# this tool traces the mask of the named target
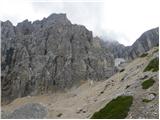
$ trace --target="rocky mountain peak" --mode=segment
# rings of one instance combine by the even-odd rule
[[[51,26],[55,24],[58,25],[56,24],[65,25],[70,25],[71,23],[68,19],[66,15],[67,14],[56,14],[54,13],[52,14],[48,17],[43,19],[42,21],[44,25],[49,26]]]
[[[12,23],[8,20],[4,22],[1,22],[1,34],[2,40],[5,36],[5,38],[10,39],[14,37],[15,35],[15,29]]]
[[[13,23],[12,25],[11,21],[8,20],[4,22],[1,21],[1,23],[6,25],[7,26],[13,26]]]
[[[49,21],[50,20],[57,22],[71,23],[68,19],[66,14],[65,13],[63,14],[64,13],[58,14],[53,13],[53,15],[52,13],[49,17],[45,18]]]
[[[26,35],[31,34],[33,31],[33,26],[30,20],[29,22],[27,18],[26,20],[25,20],[22,22],[17,24],[16,28],[16,32],[19,34]]]
[[[40,21],[41,20],[37,20],[32,23],[31,21],[28,21],[28,19],[25,20],[20,23],[17,24],[16,29],[16,30],[19,35],[23,34],[21,35],[28,35],[32,34],[33,31],[37,31],[39,29],[47,29],[51,27],[55,27],[53,26],[59,27],[63,25],[71,25],[71,23],[68,19],[66,15],[67,14],[54,14],[56,13],[52,14],[46,18],[44,18]]]
[[[109,52],[105,52],[104,48],[99,45],[99,49],[95,48],[92,33],[91,31],[87,30],[85,26],[73,24],[67,19],[66,14],[53,14],[48,17],[41,20],[35,21],[32,23],[27,20],[17,24],[17,26],[8,25],[2,24],[2,78],[2,102],[12,101],[16,98],[25,96],[30,95],[34,95],[41,94],[49,92],[53,92],[57,90],[63,90],[79,85],[84,82],[88,80],[103,80],[109,77],[114,74],[114,61],[112,56]],[[11,38],[12,40],[8,39]]]

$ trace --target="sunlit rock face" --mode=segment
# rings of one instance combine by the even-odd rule
[[[113,54],[115,58],[123,58],[127,60],[132,60],[137,57],[144,53],[145,52],[156,46],[159,46],[159,29],[158,27],[153,29],[152,29],[145,32],[134,42],[132,46],[129,46],[125,47],[125,46],[121,44],[116,41],[106,41],[105,44],[106,48],[108,48]]]
[[[112,55],[108,52],[100,45],[96,46],[97,42],[93,39],[92,32],[88,30],[83,26],[73,24],[67,19],[66,14],[53,14],[46,18],[40,21],[38,20],[31,23],[30,21],[26,20],[14,26],[12,24],[10,21],[2,22],[1,25],[2,38],[1,43],[2,48],[1,49],[1,62],[2,60],[1,66],[2,74],[1,78],[2,90],[2,102],[8,102],[18,97],[23,97],[23,96],[40,94],[45,93],[50,91],[53,92],[56,90],[63,90],[71,87],[74,85],[79,85],[80,82],[90,79],[93,80],[103,80],[109,77],[114,74],[114,60]]]

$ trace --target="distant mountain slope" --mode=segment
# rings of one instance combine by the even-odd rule
[[[159,27],[152,29],[145,32],[134,42],[132,46],[128,46],[126,48],[125,46],[121,44],[116,41],[106,41],[105,44],[106,48],[107,48],[113,53],[115,58],[124,58],[128,60],[131,60],[135,58],[145,52],[156,46],[159,46]]]

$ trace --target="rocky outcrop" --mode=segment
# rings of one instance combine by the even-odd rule
[[[156,29],[152,29],[142,34],[138,40],[136,40],[136,41],[131,47],[130,57],[133,59],[138,56],[147,51],[156,46],[159,46],[159,28],[154,28]]]
[[[2,119],[40,119],[45,118],[47,114],[47,110],[46,107],[38,103],[29,103],[27,104],[26,104],[16,109],[11,113],[9,113],[2,111]]]
[[[156,46],[159,46],[159,29],[158,27],[153,29],[152,29],[143,33],[133,44],[134,45],[130,46],[125,47],[125,46],[121,44],[116,41],[106,41],[105,44],[106,48],[107,48],[113,53],[115,58],[125,58],[127,60],[132,60],[137,57],[141,55],[143,53],[147,51]]]
[[[96,46],[92,36],[92,32],[88,30],[83,26],[73,24],[67,19],[66,14],[53,14],[46,18],[40,21],[35,21],[32,23],[27,20],[20,23],[14,27],[10,21],[2,22],[1,25],[2,39],[1,43],[2,47],[1,51],[2,71],[1,79],[2,87],[2,103],[10,101],[18,97],[23,97],[23,96],[40,94],[46,92],[58,90],[63,90],[71,87],[74,85],[79,85],[80,82],[90,79],[95,80],[102,80],[107,78],[111,76],[114,72],[114,63],[113,56],[109,52],[105,52],[101,46]]]

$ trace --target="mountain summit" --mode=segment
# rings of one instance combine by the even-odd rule
[[[103,80],[108,78],[114,74],[114,58],[109,52],[105,52],[101,46],[98,48],[95,47],[95,43],[93,39],[92,32],[86,29],[84,26],[80,25],[71,24],[71,22],[67,19],[66,14],[53,14],[46,18],[45,18],[40,21],[35,21],[32,23],[27,20],[17,24],[17,26],[13,26],[11,22],[7,21],[1,23],[2,39],[2,74],[1,78],[2,82],[2,102],[9,102],[19,97],[23,97],[29,95],[34,95],[57,91],[58,90],[64,90],[67,88],[71,88],[72,86],[79,85],[85,81],[90,80]]]

